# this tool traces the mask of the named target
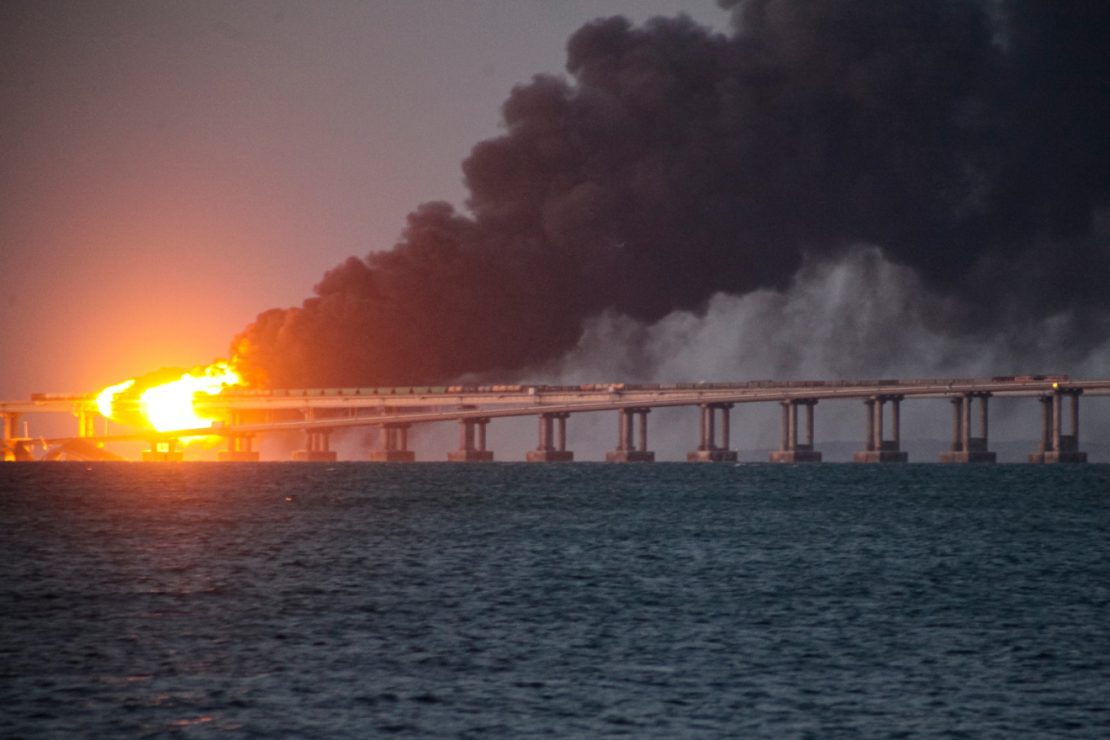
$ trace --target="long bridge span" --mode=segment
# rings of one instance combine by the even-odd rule
[[[1040,444],[1027,457],[1031,463],[1086,462],[1087,456],[1080,448],[1080,397],[1110,395],[1110,379],[1072,379],[1065,375],[1028,375],[985,378],[949,378],[813,381],[760,381],[682,384],[586,384],[573,386],[532,384],[424,387],[298,389],[227,389],[218,396],[197,395],[195,406],[203,415],[219,419],[210,426],[167,433],[139,429],[113,434],[96,434],[98,414],[93,394],[34,394],[29,401],[0,401],[3,459],[22,460],[107,456],[102,447],[111,442],[145,440],[151,443],[144,460],[181,459],[179,440],[197,436],[220,436],[227,441],[220,460],[253,461],[260,458],[252,443],[259,434],[293,431],[304,435],[305,447],[292,455],[303,461],[335,461],[329,437],[337,431],[359,427],[380,427],[382,446],[369,452],[370,460],[403,462],[416,459],[407,441],[411,425],[451,422],[459,424],[459,447],[446,455],[450,461],[493,461],[493,451],[487,447],[486,428],[495,418],[534,416],[538,419],[537,446],[526,454],[529,462],[573,461],[573,452],[567,448],[567,422],[573,414],[607,412],[617,414],[616,446],[605,458],[613,462],[651,462],[656,458],[648,443],[648,414],[655,408],[692,407],[700,414],[700,433],[687,457],[689,461],[730,462],[738,459],[730,438],[730,410],[737,404],[778,403],[782,410],[781,446],[769,455],[772,463],[821,462],[815,438],[815,408],[820,402],[862,400],[865,437],[853,459],[858,462],[906,462],[907,454],[901,447],[901,403],[906,400],[943,399],[951,402],[952,432],[951,448],[940,455],[941,462],[994,462],[997,456],[989,448],[989,399],[993,397],[1027,397],[1041,403]],[[77,418],[77,434],[64,437],[35,437],[19,422],[26,414],[65,413]]]

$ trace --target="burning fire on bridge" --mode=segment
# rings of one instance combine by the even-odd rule
[[[96,397],[96,408],[103,417],[131,427],[149,428],[161,433],[201,428],[223,419],[196,406],[197,395],[216,396],[229,387],[244,386],[243,379],[230,362],[221,360],[183,373],[180,369],[165,369],[121,382],[103,389]],[[184,443],[201,440],[207,437],[182,437]]]

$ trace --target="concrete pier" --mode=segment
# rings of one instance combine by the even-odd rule
[[[19,413],[5,412],[0,415],[0,454],[0,460],[7,462],[21,460],[27,458],[25,446],[16,441],[18,436]]]
[[[1042,428],[1040,448],[1028,457],[1029,463],[1087,463],[1087,453],[1079,450],[1079,396],[1084,392],[1080,388],[1057,388],[1052,394],[1040,397],[1042,408]],[[1070,434],[1063,434],[1063,407],[1065,398],[1070,398],[1071,422]]]
[[[737,462],[737,452],[729,449],[730,443],[730,421],[729,412],[734,404],[728,403],[699,404],[701,415],[700,442],[697,450],[688,453],[687,458],[688,462]],[[720,411],[721,421],[721,444],[717,445],[715,418]]]
[[[179,462],[183,460],[183,452],[179,447],[178,439],[153,440],[149,449],[142,451],[141,458],[143,462]]]
[[[618,445],[617,449],[606,454],[606,461],[611,462],[654,462],[655,458],[654,452],[647,449],[647,416],[652,410],[648,408],[618,409]],[[638,440],[634,439],[634,423],[637,417],[639,421],[638,428]]]
[[[459,421],[459,449],[448,453],[448,460],[455,462],[490,462],[494,460],[493,451],[487,450],[486,441],[486,427],[491,419],[487,418],[467,418]]]
[[[330,450],[330,437],[331,431],[326,429],[320,430],[306,427],[306,449],[294,451],[291,458],[295,461],[314,462],[334,462],[337,458],[336,453]],[[307,408],[304,412],[305,421],[313,421],[316,417],[316,408]]]
[[[334,462],[337,458],[336,453],[330,450],[330,431],[308,429],[306,433],[306,449],[295,451],[292,456],[294,461],[315,462]]]
[[[228,449],[217,452],[218,461],[235,462],[257,462],[260,456],[258,452],[252,449],[254,434],[234,434],[227,437]],[[230,415],[229,423],[233,425],[245,423],[242,413],[234,412]]]
[[[228,437],[228,449],[219,451],[217,457],[219,461],[230,462],[257,462],[259,459],[259,452],[252,449],[253,435],[232,435]]]
[[[539,416],[539,441],[536,449],[527,452],[526,459],[530,462],[573,462],[573,452],[566,449],[566,422],[571,414],[565,413],[544,413]]]
[[[939,457],[941,463],[996,463],[996,454],[989,450],[988,417],[988,399],[992,395],[988,392],[966,393],[965,395],[951,399],[953,410],[953,439],[950,450],[941,453]],[[972,436],[972,403],[976,397],[979,401],[979,436]]]
[[[867,408],[867,442],[865,450],[856,452],[853,457],[854,461],[860,463],[902,463],[907,461],[908,457],[907,453],[900,450],[900,403],[903,397],[899,395],[877,395],[863,401]],[[884,406],[888,401],[891,405],[891,430],[892,438],[888,440],[884,438],[883,424],[884,420]]]
[[[4,412],[0,417],[0,430],[2,430],[2,440],[5,444],[10,440],[18,437],[18,429],[20,414],[13,412]]]
[[[76,416],[78,421],[78,438],[96,437],[95,421],[99,414],[96,410],[84,407],[80,407],[76,412]]]
[[[818,399],[790,399],[781,402],[783,414],[782,429],[782,439],[780,449],[770,453],[770,462],[779,463],[821,462],[822,454],[814,449],[814,407],[817,403]],[[805,442],[798,442],[798,416],[797,411],[799,406],[805,407]]]
[[[5,412],[0,415],[0,430],[2,430],[2,438],[0,438],[0,461],[8,462],[33,461],[33,457],[29,440],[20,437],[18,430],[20,414],[15,412]]]
[[[415,462],[415,453],[408,449],[408,430],[411,425],[407,423],[388,423],[381,426],[383,444],[381,448],[369,451],[369,460],[378,462]]]

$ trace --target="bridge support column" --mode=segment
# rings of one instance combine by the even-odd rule
[[[20,414],[13,412],[0,413],[0,424],[2,424],[2,438],[0,438],[0,461],[29,461],[33,459],[27,441],[19,437],[18,429]]]
[[[1079,450],[1079,397],[1084,391],[1080,388],[1058,388],[1050,395],[1041,397],[1042,409],[1042,431],[1040,449],[1028,456],[1029,463],[1087,463],[1087,453]],[[1063,406],[1065,397],[1070,397],[1071,415],[1071,425],[1070,434],[1063,433]]]
[[[306,435],[306,449],[294,451],[292,455],[292,460],[307,462],[332,462],[336,460],[336,453],[330,450],[330,437],[331,431],[327,429],[316,429],[309,427],[305,429]],[[309,407],[304,410],[305,421],[310,421],[316,418],[316,412],[314,408]]]
[[[939,458],[941,463],[996,463],[996,453],[989,451],[988,416],[988,399],[992,395],[988,392],[973,392],[951,399],[953,406],[953,438],[951,449],[940,454]],[[979,420],[980,436],[972,436],[972,403],[976,397],[979,401]]]
[[[99,412],[94,409],[86,408],[82,405],[75,412],[78,422],[78,438],[96,437],[95,422]]]
[[[814,407],[819,399],[790,399],[782,401],[783,415],[783,431],[782,444],[779,450],[770,452],[770,462],[777,463],[821,462],[822,454],[814,449]],[[805,408],[805,442],[798,442],[798,416],[797,411],[799,407]]]
[[[229,434],[227,438],[228,449],[217,452],[217,460],[224,462],[257,462],[260,456],[258,452],[252,449],[254,434]],[[243,423],[242,412],[232,412],[229,416],[229,423],[234,426]]]
[[[730,420],[729,413],[733,403],[709,403],[700,405],[701,417],[701,431],[700,442],[697,450],[688,453],[687,458],[688,462],[737,462],[737,452],[730,449]],[[715,430],[715,418],[718,411],[721,415],[721,444],[717,445]]]
[[[386,423],[381,427],[383,445],[380,449],[371,450],[369,457],[370,461],[385,462],[415,462],[415,453],[408,449],[408,430],[411,425],[407,423]]]
[[[900,402],[903,397],[899,395],[877,395],[863,401],[867,407],[867,442],[865,450],[856,452],[853,458],[856,463],[898,463],[907,462],[908,454],[900,449]],[[891,439],[885,439],[883,429],[884,416],[883,409],[887,402],[891,402]]]
[[[2,423],[2,440],[5,444],[18,436],[18,426],[20,417],[20,413],[10,412],[5,412],[0,415],[0,423]]]
[[[448,453],[448,460],[455,462],[493,462],[493,452],[486,449],[486,427],[490,420],[486,418],[467,418],[459,421],[459,449]]]
[[[330,450],[330,430],[316,430],[306,428],[306,449],[295,451],[292,456],[292,460],[307,462],[334,462],[337,458],[336,452]]]
[[[574,459],[574,453],[566,448],[566,421],[571,415],[564,413],[560,414],[539,414],[539,440],[535,449],[529,450],[526,458],[529,463],[571,463]]]
[[[654,452],[647,449],[647,415],[652,410],[648,408],[630,408],[618,410],[618,445],[617,450],[606,453],[606,461],[611,462],[654,462],[655,456]],[[639,421],[639,438],[637,443],[634,437],[634,428],[637,417]]]
[[[43,459],[78,459],[90,460],[118,459],[113,455],[103,450],[103,442],[86,442],[82,440],[96,437],[96,420],[102,417],[95,405],[83,402],[77,405],[74,411],[78,424],[78,441],[72,440],[48,452]],[[182,452],[171,448],[167,457],[158,451],[156,444],[152,441],[150,450],[144,452],[144,456],[148,456],[153,460],[181,460]],[[174,448],[178,441],[174,440]]]
[[[183,453],[179,446],[179,440],[173,438],[151,440],[151,448],[141,452],[141,458],[143,462],[180,462],[183,458]]]
[[[570,415],[569,413],[546,413],[539,416],[539,441],[536,449],[528,452],[525,459],[530,462],[568,462],[573,461],[573,452],[566,449],[566,422]]]
[[[247,434],[241,435],[229,435],[227,439],[228,449],[219,451],[217,457],[219,461],[226,462],[257,462],[260,458],[259,452],[252,449],[253,439],[253,435]]]

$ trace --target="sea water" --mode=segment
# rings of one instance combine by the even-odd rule
[[[529,737],[1110,737],[1110,466],[771,465],[285,464],[0,464],[0,735],[7,737]]]

